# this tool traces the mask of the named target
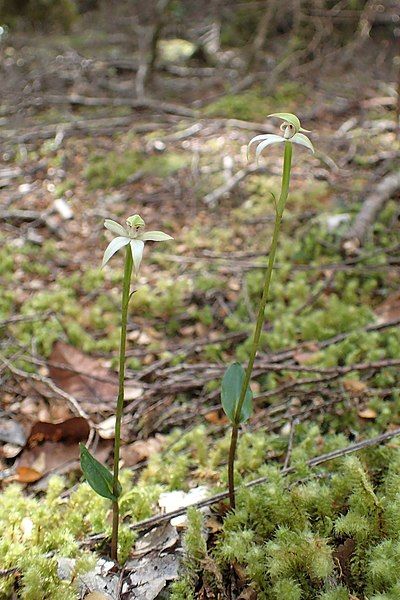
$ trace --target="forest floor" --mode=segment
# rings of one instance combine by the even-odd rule
[[[175,71],[167,61],[155,74],[150,96],[137,100],[134,94],[135,65],[125,38],[92,29],[72,36],[11,35],[0,43],[4,85],[1,109],[0,216],[0,374],[1,380],[0,463],[4,502],[0,515],[4,537],[0,544],[0,590],[4,598],[77,598],[96,590],[106,598],[155,598],[184,570],[173,591],[175,598],[320,598],[328,600],[398,598],[398,581],[375,566],[385,549],[393,561],[400,551],[393,522],[397,495],[388,493],[399,463],[400,381],[399,209],[396,189],[388,195],[358,246],[348,233],[364,202],[379,183],[398,168],[400,151],[395,122],[395,95],[375,48],[368,49],[351,68],[339,65],[306,81],[304,74],[280,79],[266,94],[262,82],[231,94],[241,77],[228,66],[212,67],[184,62]],[[99,269],[108,237],[102,225],[105,217],[121,222],[138,212],[149,227],[171,233],[175,241],[147,246],[130,308],[126,404],[123,423],[124,519],[121,552],[128,561],[122,573],[105,561],[105,576],[85,584],[74,575],[93,547],[106,556],[107,504],[79,482],[78,442],[91,436],[93,452],[105,463],[111,458],[116,394],[122,259],[118,253],[104,270]],[[254,135],[277,130],[266,114],[283,110],[297,113],[317,149],[314,156],[296,148],[292,183],[262,341],[254,375],[255,411],[240,441],[237,484],[266,477],[269,483],[240,490],[238,514],[225,516],[227,421],[220,407],[219,386],[226,365],[235,359],[245,364],[275,216],[269,193],[279,191],[281,162],[279,150],[271,150],[258,167],[246,161],[246,145]],[[136,523],[160,512],[162,492],[167,512],[186,501],[167,493],[192,490],[193,500],[222,493],[204,523],[192,512],[186,537],[187,556],[181,561],[181,523],[156,528],[147,541],[135,530],[146,531],[151,525]],[[383,435],[391,443],[344,461],[354,444]],[[371,55],[377,56],[374,69],[365,69]],[[338,460],[326,464],[332,451],[338,451]],[[66,573],[60,583],[60,560]],[[164,576],[149,576],[158,567]]]

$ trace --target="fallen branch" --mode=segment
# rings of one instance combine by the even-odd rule
[[[387,174],[372,190],[365,200],[353,224],[343,236],[342,247],[347,254],[353,254],[362,244],[367,234],[386,202],[400,191],[400,172]]]
[[[35,98],[27,102],[28,105],[40,107],[48,105],[50,106],[64,104],[78,105],[94,107],[101,106],[127,106],[136,109],[149,109],[186,117],[194,117],[196,113],[192,110],[185,107],[170,103],[160,101],[148,98],[135,99],[118,97],[119,98],[105,97],[89,97],[76,94],[66,95],[67,96],[49,95]]]
[[[128,127],[133,131],[137,133],[144,133],[153,131],[160,128],[160,124],[150,123],[142,123],[133,125],[132,120],[132,116],[124,117],[110,117],[98,119],[89,119],[66,122],[32,128],[25,131],[18,130],[5,130],[0,133],[0,139],[16,143],[25,143],[34,141],[54,138],[57,134],[62,133],[64,138],[70,137],[74,135],[83,135],[90,134],[95,136],[106,135],[113,135],[118,128]]]

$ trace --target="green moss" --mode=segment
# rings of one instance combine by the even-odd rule
[[[149,157],[142,152],[137,150],[126,150],[123,154],[115,152],[111,152],[106,155],[94,155],[89,158],[89,164],[85,171],[84,175],[88,182],[89,188],[93,190],[100,188],[105,189],[119,186],[123,184],[138,171],[151,175],[164,178],[169,176],[181,169],[187,164],[187,156],[173,152],[160,155],[155,155]]]
[[[204,110],[205,116],[212,117],[234,118],[244,120],[255,121],[261,119],[265,115],[266,109],[266,102],[260,91],[250,91],[234,95],[230,94],[226,94],[221,98],[209,104]]]
[[[289,109],[304,98],[303,92],[300,86],[293,82],[287,82],[277,86],[271,95],[267,96],[261,87],[257,87],[245,92],[234,94],[228,93],[217,100],[209,104],[204,110],[205,116],[212,117],[219,117],[255,121],[259,121],[264,119],[268,113],[284,105]]]

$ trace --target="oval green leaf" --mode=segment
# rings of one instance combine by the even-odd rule
[[[80,443],[80,462],[82,471],[88,483],[97,494],[112,501],[117,501],[122,491],[121,485],[118,483],[117,497],[113,494],[113,475],[107,468],[93,457],[84,444]]]
[[[248,420],[252,412],[252,404],[253,396],[250,387],[248,386],[243,404],[241,408],[240,415],[238,421],[235,420],[236,408],[237,408],[245,375],[245,372],[242,366],[238,363],[233,363],[226,371],[222,380],[221,393],[221,402],[224,411],[232,423],[242,423]]]

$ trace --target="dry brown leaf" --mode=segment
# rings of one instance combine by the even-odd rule
[[[359,395],[365,392],[368,388],[368,387],[366,383],[355,379],[354,380],[350,379],[343,381],[343,385],[346,390],[347,391],[351,394],[355,395]]]
[[[103,366],[102,362],[81,352],[74,347],[62,342],[57,342],[54,346],[49,360],[50,364],[49,371],[49,375],[59,387],[79,400],[91,402],[95,404],[100,401],[107,402],[111,402],[115,400],[118,390],[118,379],[116,375]]]
[[[183,327],[180,329],[180,334],[185,337],[192,336],[195,332],[195,327],[192,325],[188,325]]]
[[[254,589],[248,588],[241,592],[240,596],[238,596],[238,600],[257,600],[257,596],[258,596],[257,592]]]
[[[229,421],[225,414],[221,411],[210,411],[205,415],[205,419],[210,423],[214,424],[215,425],[223,425],[228,423]]]
[[[365,409],[358,411],[358,416],[364,419],[375,419],[377,416],[377,414],[375,410],[370,408],[365,408]]]
[[[37,481],[44,475],[33,468],[21,466],[17,468],[15,474],[12,479],[21,483],[32,483]]]
[[[81,441],[86,441],[90,431],[89,423],[82,417],[73,417],[57,424],[39,421],[33,425],[27,441],[27,446],[32,447],[44,441],[58,442],[62,441],[68,444],[76,444]]]
[[[222,529],[222,522],[216,519],[215,517],[211,516],[206,519],[205,524],[207,528],[208,529],[209,529],[211,533],[216,533],[221,531]]]
[[[386,323],[391,321],[400,317],[400,291],[397,291],[388,296],[388,297],[385,301],[375,308],[375,313],[378,317],[378,323]]]
[[[153,454],[159,452],[162,448],[166,438],[158,434],[156,437],[152,437],[145,440],[138,440],[131,444],[121,448],[121,456],[125,467],[133,466],[142,461],[148,458]]]
[[[66,474],[77,468],[79,464],[79,446],[77,443],[73,444],[58,442],[45,441],[44,443],[35,446],[31,448],[27,447],[17,459],[17,469],[27,469],[36,471],[39,475],[33,482],[50,473]],[[111,447],[108,442],[101,442],[96,449],[95,456],[100,462],[106,462],[110,452]],[[26,481],[26,483],[31,483],[31,481]]]
[[[91,592],[85,596],[85,600],[109,600],[109,596],[107,596],[100,592],[96,591],[95,592]]]
[[[293,355],[293,357],[298,364],[304,366],[302,365],[307,365],[311,363],[316,356],[316,352],[298,352]]]

